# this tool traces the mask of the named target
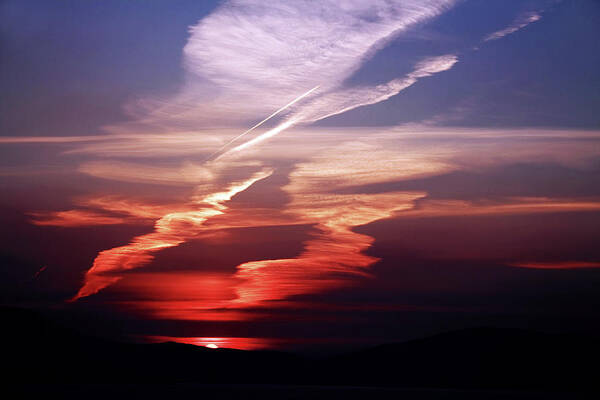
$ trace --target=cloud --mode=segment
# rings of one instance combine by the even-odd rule
[[[370,194],[339,194],[337,190],[360,184],[383,182],[405,178],[430,175],[446,170],[449,165],[433,160],[427,160],[396,153],[379,144],[365,143],[357,140],[344,143],[334,143],[330,148],[322,150],[304,162],[296,164],[294,171],[289,175],[290,182],[282,188],[290,199],[285,208],[285,213],[293,217],[296,222],[314,226],[312,237],[303,243],[304,249],[296,258],[251,261],[238,265],[235,277],[242,282],[235,286],[237,297],[228,307],[239,308],[259,306],[270,300],[283,300],[292,296],[334,289],[356,283],[352,278],[370,276],[369,268],[380,259],[365,253],[374,241],[373,237],[355,232],[353,228],[387,218],[413,208],[416,200],[423,198],[427,194],[420,192],[395,192]]]
[[[357,140],[340,144],[327,151],[320,152],[314,156],[307,162],[301,163],[291,175],[296,178],[287,187],[295,193],[313,192],[316,188],[325,187],[331,191],[335,191],[346,188],[377,183],[396,182],[400,180],[415,179],[449,172],[453,169],[452,165],[444,160],[440,160],[438,155],[425,154],[406,146],[400,151],[397,145],[388,140]]]
[[[529,262],[513,263],[509,265],[524,268],[539,269],[558,270],[575,269],[596,268],[600,268],[600,262],[576,261],[565,261],[561,262]]]
[[[498,40],[519,30],[527,26],[532,23],[537,21],[541,19],[540,13],[536,12],[531,12],[522,15],[517,18],[513,23],[513,24],[504,29],[494,32],[488,35],[484,39],[484,41]]]
[[[150,183],[166,185],[189,185],[213,181],[214,173],[207,167],[190,163],[186,163],[179,167],[164,167],[124,162],[110,161],[95,161],[82,164],[79,168],[80,172],[96,177],[113,180],[129,182]]]
[[[368,87],[363,87],[337,90],[319,97],[301,109],[291,117],[306,122],[312,122],[345,112],[363,106],[375,104],[388,99],[414,84],[421,78],[451,69],[458,61],[457,55],[449,54],[435,57],[427,58],[418,63],[413,71],[404,77],[392,80],[384,84]]]
[[[285,1],[232,0],[225,2],[214,11],[190,28],[190,36],[183,50],[186,78],[178,93],[158,99],[146,98],[127,106],[135,121],[105,128],[122,141],[106,141],[101,137],[68,153],[83,152],[106,156],[149,156],[159,154],[165,155],[183,139],[190,145],[179,149],[179,155],[214,151],[241,133],[218,132],[215,127],[237,127],[258,121],[307,92],[319,88],[285,111],[290,117],[247,145],[241,144],[236,151],[245,149],[297,124],[308,123],[358,107],[383,101],[424,77],[449,69],[457,62],[456,55],[446,55],[424,59],[408,76],[370,87],[347,88],[345,82],[365,61],[388,42],[412,27],[442,13],[454,4],[455,0],[325,0],[316,3],[311,0]],[[87,171],[99,168],[97,164],[82,167]],[[87,140],[73,137],[66,142]],[[127,135],[140,136],[140,141]]]
[[[456,55],[444,55],[425,59],[417,64],[412,72],[403,78],[395,79],[385,84],[374,86],[339,90],[324,94],[303,106],[280,124],[264,133],[234,148],[229,152],[236,152],[246,149],[274,136],[299,123],[315,122],[322,119],[349,111],[358,107],[375,104],[388,99],[414,84],[421,78],[430,76],[436,73],[448,70],[459,60]]]
[[[147,283],[160,285],[160,279],[174,279],[163,286],[173,296],[162,302],[162,289],[147,290],[146,286],[136,288],[137,273],[127,277],[117,288],[133,298],[128,305],[161,318],[240,320],[272,300],[284,300],[296,295],[315,293],[355,284],[370,273],[371,267],[378,259],[367,252],[375,238],[354,231],[356,227],[387,218],[421,218],[470,215],[522,215],[564,212],[587,212],[600,210],[600,202],[593,198],[504,198],[500,201],[464,201],[460,199],[430,199],[423,191],[399,191],[390,186],[380,192],[364,191],[365,186],[391,183],[443,174],[457,170],[479,170],[493,166],[530,160],[572,163],[577,158],[598,157],[598,148],[589,145],[591,139],[598,139],[598,132],[523,130],[493,130],[405,126],[393,128],[364,128],[356,129],[306,128],[279,140],[270,142],[259,150],[265,164],[293,166],[284,184],[274,179],[268,182],[284,192],[286,201],[275,208],[264,207],[264,186],[258,196],[241,207],[239,203],[226,203],[232,192],[221,190],[206,191],[224,185],[220,176],[218,184],[202,187],[202,192],[177,204],[148,205],[140,201],[115,197],[86,198],[76,201],[79,206],[155,222],[154,232],[133,238],[129,244],[100,252],[86,281],[87,288],[81,292],[90,294],[118,281],[128,269],[141,267],[150,262],[156,252],[194,240],[211,240],[216,233],[222,234],[220,243],[225,246],[232,241],[224,231],[232,228],[283,225],[301,225],[311,233],[298,254],[277,259],[257,259],[239,264],[235,273],[217,278],[228,288],[223,292],[215,292],[208,296],[202,284],[182,286],[176,283],[188,279],[173,271],[159,279],[149,278]],[[565,152],[567,147],[568,159],[562,160],[556,156]],[[239,157],[254,158],[256,154],[245,152]],[[139,292],[145,292],[148,296],[139,301]],[[209,273],[202,264],[199,273]],[[499,142],[505,151],[497,153]],[[573,141],[573,147],[566,143],[566,139]]]
[[[291,296],[322,291],[341,287],[350,283],[353,276],[369,276],[368,268],[380,259],[364,253],[375,242],[373,237],[354,232],[353,228],[392,216],[396,211],[412,208],[415,200],[422,197],[423,193],[405,193],[399,192],[365,195],[333,195],[323,192],[311,194],[295,194],[289,210],[308,223],[316,224],[313,238],[304,243],[304,251],[295,258],[253,261],[238,265],[235,277],[243,280],[236,288],[237,297],[231,304],[240,307],[256,306],[266,301],[286,299]]]
[[[223,149],[236,141],[240,139],[265,123],[277,115],[281,113],[293,105],[319,88],[319,86],[315,86],[315,87],[306,92],[287,104],[277,110],[261,121],[239,135],[235,137],[229,141],[223,146],[217,151],[219,151]],[[264,136],[264,134],[260,136]]]
[[[104,135],[92,135],[88,136],[10,136],[0,137],[0,144],[9,144],[32,143],[71,143],[93,141],[109,139],[114,139],[114,136]]]
[[[595,212],[600,211],[600,201],[596,200],[562,199],[558,198],[507,198],[504,203],[482,203],[478,201],[452,200],[439,200],[425,199],[419,203],[419,207],[398,213],[397,217],[402,218],[427,218],[434,217],[489,215],[510,215],[548,213],[573,212]]]
[[[166,135],[115,136],[115,140],[87,143],[71,151],[114,156],[144,156],[197,154],[227,143],[229,133],[206,127],[235,126],[262,119],[305,93],[309,94],[293,105],[283,122],[233,149],[230,153],[239,153],[297,124],[308,123],[388,99],[423,78],[451,69],[459,60],[453,53],[423,59],[405,76],[375,86],[345,87],[345,81],[380,47],[410,27],[438,15],[454,2],[449,0],[400,1],[374,0],[266,2],[255,0],[236,0],[227,2],[190,29],[190,37],[184,49],[184,61],[188,75],[180,92],[174,96],[142,108],[136,124],[113,127],[113,132],[127,132],[146,126],[165,131]],[[450,162],[407,154],[406,148],[396,153],[378,146],[370,147],[361,143],[345,143],[296,165],[284,190],[290,199],[283,212],[289,216],[289,222],[314,225],[314,236],[304,244],[304,250],[295,258],[252,261],[239,265],[234,276],[236,297],[228,305],[238,307],[344,285],[347,277],[368,275],[368,269],[378,259],[364,253],[373,243],[374,238],[352,231],[355,227],[403,213],[411,214],[416,201],[427,195],[420,192],[399,192],[368,194],[335,193],[335,190],[357,185],[391,181],[440,173],[451,168]],[[254,224],[252,217],[239,218],[240,213],[228,213],[226,202],[272,172],[265,169],[249,178],[187,200],[189,208],[144,210],[144,218],[155,219],[154,231],[134,238],[129,243],[100,252],[86,274],[84,283],[74,299],[89,296],[120,280],[125,271],[147,265],[156,251],[177,246],[215,228],[206,222],[221,217],[219,228]],[[226,184],[214,181],[221,175],[221,165],[232,169],[236,162],[230,158],[220,163],[166,167],[133,163],[98,161],[82,164],[80,171],[90,175],[116,180],[177,185],[211,183],[211,188]],[[95,207],[113,212],[121,212],[132,207],[128,204],[111,207],[96,201]],[[460,209],[460,204],[438,205],[435,212],[448,212],[445,208]],[[537,203],[524,205],[525,213],[541,207]],[[521,28],[496,32],[501,37]],[[555,210],[558,205],[545,203],[542,208]],[[522,212],[513,207],[506,212]],[[293,150],[287,149],[287,159]]]
[[[84,227],[104,225],[139,224],[150,224],[164,215],[170,213],[188,211],[193,207],[188,204],[149,204],[139,200],[114,196],[101,196],[99,197],[90,197],[78,200],[76,204],[81,208],[63,211],[32,212],[28,214],[33,218],[31,222],[35,225],[42,226],[75,227]]]
[[[136,130],[126,133],[122,133],[132,128],[125,125],[119,128],[115,127],[108,128],[115,133],[102,136],[95,136],[86,143],[76,145],[65,151],[66,154],[87,154],[105,157],[121,157],[136,158],[182,156],[198,155],[216,146],[221,146],[227,138],[236,133],[236,131],[218,129],[185,131],[180,129],[167,131],[160,134],[141,133]],[[68,143],[68,136],[64,142]]]
[[[64,154],[88,154],[106,157],[154,157],[192,155],[197,155],[209,148],[222,145],[226,139],[238,131],[215,129],[203,131],[190,131],[178,130],[160,134],[149,134],[136,131],[126,132],[129,128],[125,125],[119,128],[115,127],[107,127],[106,131],[115,132],[103,135],[77,136],[44,136],[0,137],[0,144],[41,144],[61,146],[65,148]]]
[[[227,202],[236,194],[242,192],[258,181],[266,178],[272,174],[272,170],[265,169],[254,174],[250,178],[230,184],[226,190],[205,195],[198,198],[194,209],[186,211],[174,211],[166,213],[155,221],[153,232],[133,238],[129,244],[100,252],[95,259],[92,266],[86,273],[84,283],[72,300],[74,301],[91,295],[119,281],[122,272],[143,266],[152,260],[153,253],[164,249],[177,246],[198,235],[204,230],[204,222],[210,218],[219,215],[224,214],[227,208],[223,203]]]
[[[125,218],[112,216],[99,213],[94,211],[78,210],[67,210],[69,211],[45,212],[36,212],[28,214],[33,217],[32,224],[39,226],[79,227],[84,226],[111,225],[123,224],[128,222]]]
[[[291,118],[273,128],[258,136],[232,149],[231,148],[231,152],[238,152],[253,146],[266,140],[280,133],[296,124],[298,120]],[[227,151],[224,155],[228,154]]]
[[[359,69],[363,62],[388,41],[415,25],[440,14],[453,4],[455,0],[408,0],[400,1],[378,0],[324,0],[317,3],[308,0],[263,2],[255,0],[232,0],[224,3],[215,11],[190,28],[190,37],[184,48],[184,62],[187,73],[185,84],[177,95],[157,102],[149,101],[138,110],[141,122],[151,125],[196,127],[200,124],[214,126],[260,120],[308,90],[320,85],[319,94],[340,90],[346,79]]]

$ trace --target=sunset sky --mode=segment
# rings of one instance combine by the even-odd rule
[[[212,347],[304,349],[353,347],[398,341],[448,330],[476,326],[520,327],[544,331],[600,333],[600,2],[593,0],[295,0],[149,1],[7,0],[0,3],[0,293],[2,304],[41,310],[81,328],[136,341],[177,341]]]

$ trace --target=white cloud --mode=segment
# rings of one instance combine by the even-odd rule
[[[488,41],[500,39],[521,29],[527,26],[532,23],[537,21],[541,19],[541,15],[536,12],[531,12],[522,15],[517,18],[513,23],[513,24],[506,28],[492,33],[485,37],[483,41]]]
[[[332,97],[330,107],[334,104],[345,79],[352,75],[368,57],[386,42],[408,28],[440,14],[455,0],[408,0],[400,1],[378,0],[362,0],[284,1],[232,0],[225,3],[190,29],[190,37],[184,49],[184,61],[188,74],[186,82],[179,94],[162,102],[143,118],[147,123],[188,127],[234,125],[260,119],[315,86],[321,86],[310,98],[322,96]],[[395,91],[407,82],[391,81],[388,89],[377,87],[364,94],[369,95],[374,91]],[[335,110],[329,109],[322,112],[326,114]]]
[[[292,117],[298,119],[305,121],[314,121],[345,112],[362,106],[375,104],[388,99],[401,91],[417,82],[421,78],[430,76],[436,73],[448,70],[454,66],[458,59],[455,55],[450,54],[437,57],[427,58],[416,65],[414,70],[404,77],[392,80],[384,84],[357,88],[343,89],[329,93],[316,99]]]

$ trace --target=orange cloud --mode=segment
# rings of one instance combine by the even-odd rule
[[[103,211],[126,215],[138,219],[153,220],[157,219],[170,212],[176,212],[189,210],[192,206],[183,204],[149,204],[139,200],[124,198],[113,196],[103,196],[99,197],[92,197],[83,199],[77,202],[82,206],[101,209]]]
[[[43,226],[74,227],[87,226],[124,224],[130,222],[126,218],[110,216],[93,211],[77,210],[67,210],[69,211],[46,212],[41,212],[29,213],[34,219],[31,221],[34,225]]]
[[[236,287],[238,298],[231,302],[234,307],[255,306],[269,300],[281,300],[294,295],[313,293],[350,284],[352,277],[369,275],[368,270],[378,259],[364,253],[375,241],[372,237],[354,232],[353,228],[392,216],[397,212],[413,208],[415,200],[424,197],[424,192],[398,192],[375,194],[334,194],[336,190],[354,185],[388,181],[402,177],[422,176],[445,170],[448,166],[439,162],[403,157],[395,153],[393,157],[387,149],[358,142],[348,142],[339,146],[333,151],[324,151],[313,156],[309,161],[298,164],[290,176],[290,182],[282,189],[291,197],[284,213],[293,216],[299,223],[314,224],[316,231],[311,239],[304,243],[304,251],[295,258],[254,261],[241,264],[235,276],[244,281]]]
[[[115,289],[130,293],[133,299],[122,303],[158,318],[197,320],[239,320],[258,317],[257,309],[276,299],[282,305],[294,296],[335,289],[356,283],[356,277],[368,277],[370,267],[379,260],[365,253],[374,241],[372,237],[354,232],[356,227],[387,218],[417,218],[464,215],[501,215],[600,210],[600,202],[595,199],[510,198],[495,202],[474,202],[459,200],[431,200],[422,192],[404,192],[348,194],[354,187],[426,177],[460,169],[494,165],[513,160],[488,158],[482,146],[478,151],[475,144],[463,150],[447,140],[433,150],[420,142],[401,142],[411,132],[407,128],[393,132],[387,131],[368,139],[359,132],[349,141],[336,134],[328,138],[310,137],[314,142],[296,146],[298,138],[264,143],[243,154],[229,155],[221,163],[209,165],[218,180],[231,179],[222,173],[226,169],[257,162],[249,160],[259,152],[276,160],[297,156],[306,161],[295,164],[288,183],[281,187],[288,200],[281,208],[227,208],[224,203],[248,187],[220,191],[212,190],[219,185],[216,179],[201,187],[202,193],[181,204],[152,205],[129,199],[109,197],[81,200],[80,205],[147,221],[155,221],[154,232],[134,238],[129,244],[100,252],[86,276],[85,283],[75,298],[87,296],[121,280]],[[312,225],[312,237],[303,243],[303,250],[294,258],[254,260],[237,265],[235,274],[216,276],[200,272],[193,276],[178,272],[150,277],[123,274],[127,270],[143,266],[152,260],[153,253],[192,240],[211,237],[226,242],[227,236],[216,236],[227,229],[271,225]],[[135,173],[115,171],[112,179],[134,180],[140,178],[158,181],[179,173],[177,169],[148,170],[137,164]],[[527,158],[538,149],[521,145],[516,159]],[[422,135],[440,135],[444,133],[433,131]],[[204,280],[215,283],[215,287],[205,285]],[[482,132],[485,139],[494,132]],[[111,171],[97,175],[110,177]],[[472,131],[462,135],[471,138]]]
[[[197,202],[197,210],[174,212],[166,214],[156,221],[154,232],[134,238],[130,244],[103,251],[99,253],[90,269],[86,273],[83,287],[78,292],[73,299],[74,300],[91,295],[116,282],[123,278],[117,273],[146,265],[153,258],[152,253],[166,248],[177,246],[202,232],[204,221],[214,216],[223,214],[227,207],[222,204],[230,199],[236,194],[245,190],[257,181],[265,178],[271,175],[272,170],[263,170],[244,181],[233,183],[226,191],[214,193],[201,197]]]
[[[452,216],[475,215],[506,215],[523,214],[590,211],[596,211],[600,210],[600,201],[569,199],[564,199],[540,198],[530,197],[528,198],[513,198],[507,199],[508,203],[482,203],[460,200],[433,200],[425,199],[419,203],[419,207],[408,210],[398,214],[398,217],[435,217]]]
[[[369,276],[368,268],[379,259],[363,253],[373,244],[373,238],[353,231],[355,227],[393,216],[396,212],[413,208],[415,201],[426,195],[419,192],[399,192],[375,194],[332,194],[338,189],[361,183],[385,181],[401,177],[425,176],[447,168],[445,164],[407,156],[383,163],[383,149],[358,143],[349,143],[342,146],[341,155],[316,154],[310,161],[298,164],[290,176],[290,182],[282,189],[289,195],[290,201],[282,211],[258,208],[250,210],[223,210],[221,204],[231,197],[229,192],[219,192],[202,197],[202,202],[210,204],[222,212],[214,213],[209,219],[189,211],[166,214],[157,221],[155,232],[134,239],[131,244],[100,253],[88,275],[103,274],[104,268],[113,273],[136,267],[150,261],[150,252],[177,245],[203,232],[236,227],[301,224],[314,226],[312,238],[304,243],[304,249],[296,258],[252,261],[237,266],[237,272],[228,278],[220,277],[222,292],[216,297],[208,298],[197,294],[205,288],[204,278],[192,279],[185,272],[150,278],[136,276],[122,282],[118,287],[134,294],[144,292],[144,300],[126,303],[133,307],[141,308],[159,318],[228,320],[249,318],[249,314],[241,309],[259,306],[270,300],[282,300],[294,295],[305,294],[342,287],[351,283],[354,276]],[[89,295],[100,289],[87,283],[78,296]],[[195,218],[202,219],[202,227],[194,223]],[[403,164],[407,168],[393,168],[396,163]],[[186,283],[178,284],[183,279],[189,279]],[[164,286],[157,290],[153,285]],[[102,287],[106,283],[98,279]]]
[[[305,249],[297,258],[256,261],[245,263],[238,266],[236,276],[244,281],[236,287],[238,298],[231,302],[236,306],[253,306],[265,301],[284,299],[290,296],[316,292],[348,285],[352,276],[368,276],[367,268],[379,260],[363,253],[374,241],[373,237],[353,232],[352,228],[391,216],[394,212],[411,207],[414,201],[423,195],[419,193],[388,193],[376,195],[304,195],[292,203],[292,212],[298,214],[298,219],[315,224],[318,231],[313,238],[305,243]]]
[[[240,320],[245,319],[249,316],[234,310],[224,310],[228,303],[236,297],[235,285],[239,283],[238,279],[227,273],[221,273],[197,271],[171,271],[173,272],[150,273],[137,273],[133,275],[124,277],[114,289],[118,293],[122,292],[128,297],[133,297],[134,301],[124,301],[122,304],[151,315],[156,318],[163,319],[196,320],[208,319],[213,320]]]
[[[164,167],[134,163],[94,161],[82,164],[79,168],[80,172],[93,176],[106,179],[129,182],[149,183],[165,185],[193,185],[198,183],[211,181],[214,177],[212,172],[208,168],[190,163],[177,167]]]
[[[160,205],[148,204],[140,201],[112,196],[101,196],[103,197],[85,198],[75,202],[86,209],[77,209],[62,211],[40,212],[32,212],[28,214],[33,217],[31,222],[36,225],[41,226],[75,227],[105,225],[128,224],[146,224],[168,213],[190,209],[190,205]],[[87,208],[99,210],[93,211]]]

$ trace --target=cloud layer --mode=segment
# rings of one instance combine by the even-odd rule
[[[191,35],[184,49],[184,61],[188,74],[186,82],[180,93],[159,103],[148,102],[151,112],[143,118],[148,123],[186,125],[194,124],[215,125],[258,121],[315,86],[321,86],[313,97],[331,98],[317,105],[327,107],[321,110],[322,115],[338,112],[340,107],[347,108],[349,104],[339,104],[340,90],[345,82],[361,65],[366,59],[389,40],[412,26],[438,15],[453,4],[454,0],[394,1],[378,1],[355,0],[338,1],[328,0],[316,3],[308,0],[291,2],[283,1],[264,2],[253,0],[233,0],[227,2],[190,29]],[[357,98],[354,102],[371,104],[373,95],[367,90],[367,99]],[[406,82],[392,82],[387,85],[396,86]],[[374,88],[378,93],[384,88]],[[352,94],[359,96],[361,91]]]

